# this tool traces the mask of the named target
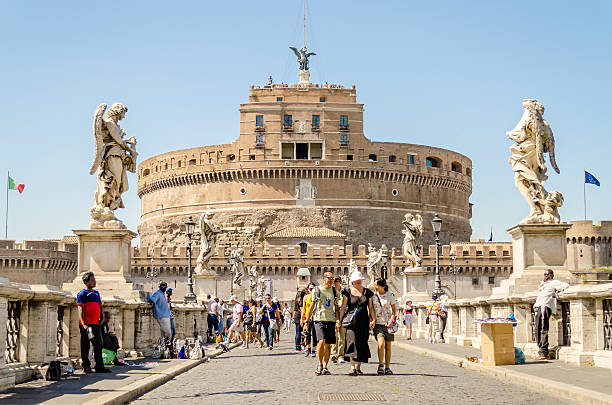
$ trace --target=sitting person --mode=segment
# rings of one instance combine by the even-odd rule
[[[103,320],[101,324],[101,328],[103,344],[102,348],[113,352],[117,353],[119,346],[118,338],[114,332],[110,331],[109,323],[111,318],[111,314],[106,311],[103,314]],[[116,365],[124,365],[115,357],[112,364]]]

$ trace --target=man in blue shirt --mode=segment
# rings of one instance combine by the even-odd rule
[[[149,302],[152,303],[154,311],[154,315],[160,327],[161,333],[161,338],[165,341],[166,337],[169,341],[171,337],[171,324],[170,320],[171,314],[165,294],[167,287],[167,283],[162,280],[158,283],[159,289],[149,298]]]

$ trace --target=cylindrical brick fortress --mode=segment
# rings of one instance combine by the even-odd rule
[[[183,224],[190,215],[197,221],[199,214],[210,209],[215,212],[214,222],[225,228],[219,244],[250,245],[263,243],[266,233],[286,227],[312,226],[328,228],[346,234],[346,243],[357,245],[370,242],[377,246],[400,247],[403,239],[401,222],[406,212],[423,215],[425,231],[422,243],[427,244],[434,241],[430,223],[434,213],[438,213],[444,221],[441,239],[443,243],[470,238],[471,160],[462,154],[440,148],[402,143],[372,142],[363,135],[363,104],[356,104],[356,91],[337,85],[272,85],[261,88],[250,87],[249,103],[241,104],[241,134],[233,143],[193,148],[165,153],[143,161],[138,168],[138,192],[142,202],[140,237],[142,246],[174,246],[186,243]]]

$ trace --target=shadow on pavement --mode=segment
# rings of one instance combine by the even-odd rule
[[[273,392],[276,390],[268,390],[262,389],[258,390],[256,389],[254,390],[231,391],[211,392],[204,392],[190,395],[186,394],[182,394],[177,396],[166,396],[158,398],[159,400],[163,399],[184,398],[195,398],[211,396],[218,395],[233,395],[235,394],[242,395],[259,394]]]

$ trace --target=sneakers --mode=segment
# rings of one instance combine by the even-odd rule
[[[84,368],[84,373],[89,374],[94,373],[94,371],[90,368]]]
[[[273,350],[273,346],[269,346],[268,349],[269,350]]]
[[[346,362],[345,361],[341,356],[338,360],[338,364],[342,364]]]
[[[246,344],[247,343],[243,341],[243,342],[240,348],[243,349],[247,348]]]
[[[311,356],[314,357],[316,357],[316,352],[312,351],[314,352],[311,352]]]
[[[305,353],[305,357],[308,357],[309,356],[311,352],[310,349],[306,349]]]

